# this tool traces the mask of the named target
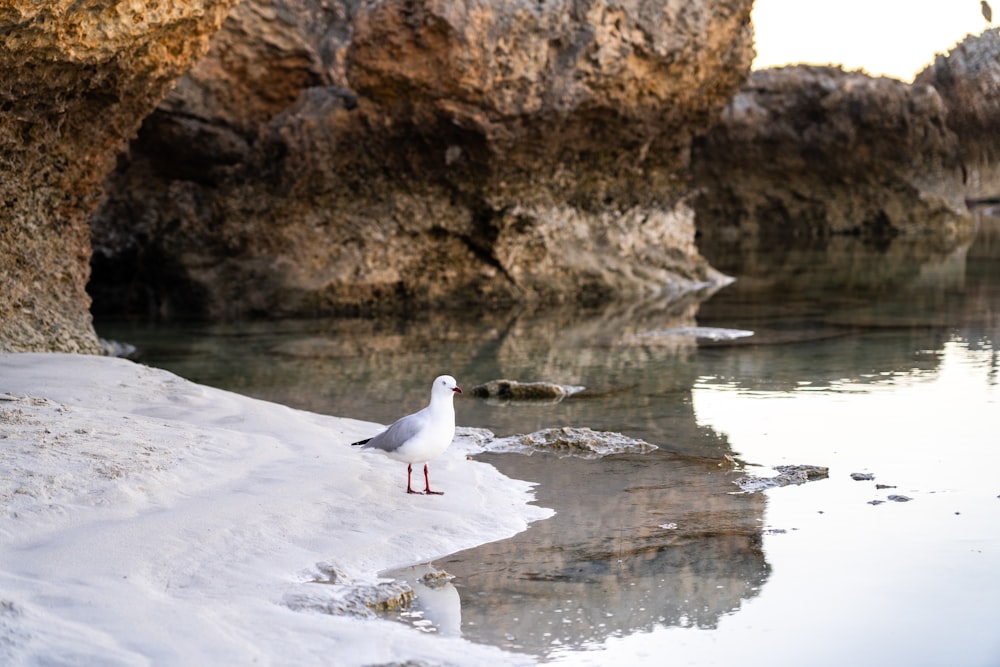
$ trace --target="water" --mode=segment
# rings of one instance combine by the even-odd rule
[[[679,303],[630,304],[584,313],[568,310],[447,317],[437,313],[406,321],[318,320],[210,325],[97,322],[100,335],[137,344],[141,360],[197,381],[320,412],[384,422],[424,404],[429,377],[449,371],[466,387],[492,379],[545,380],[588,387],[586,394],[554,404],[498,404],[462,396],[456,403],[459,423],[509,435],[555,426],[583,426],[622,433],[660,445],[658,452],[588,461],[550,455],[488,454],[481,457],[513,477],[537,481],[537,502],[558,512],[514,538],[463,552],[394,576],[415,578],[428,571],[447,571],[453,579],[432,589],[418,588],[417,605],[403,620],[439,634],[458,634],[560,665],[652,664],[711,665],[1000,665],[1000,381],[1000,222],[988,217],[972,247],[941,251],[897,242],[875,249],[849,239],[769,253],[709,256],[715,265],[740,278],[733,286]],[[751,494],[738,493],[733,480],[783,463],[829,466],[828,479]],[[663,332],[699,326],[754,331],[750,337],[716,341]],[[854,472],[872,473],[874,481],[854,481]],[[735,470],[726,456],[748,464]]]

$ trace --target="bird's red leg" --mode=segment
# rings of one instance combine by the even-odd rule
[[[412,494],[419,494],[421,493],[416,491],[412,490],[411,483],[412,468],[412,464],[408,464],[408,476],[407,489],[407,493]]]
[[[443,495],[443,492],[431,490],[429,484],[428,466],[425,462],[424,468],[425,482],[425,493],[428,494],[439,495]]]

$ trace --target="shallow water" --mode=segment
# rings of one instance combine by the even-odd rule
[[[592,461],[544,454],[485,454],[481,457],[512,476],[537,482],[538,503],[558,513],[516,537],[445,558],[421,569],[444,570],[454,577],[448,585],[419,593],[406,619],[424,629],[498,645],[555,664],[627,664],[1000,665],[1000,356],[1000,222],[987,217],[973,246],[944,253],[896,242],[874,249],[847,238],[769,253],[711,256],[712,262],[740,279],[715,294],[680,302],[619,305],[599,311],[521,312],[461,318],[432,315],[406,321],[322,320],[212,325],[97,322],[100,335],[139,346],[138,359],[197,381],[316,411],[384,422],[425,403],[429,377],[449,371],[466,387],[493,379],[544,380],[588,387],[584,394],[551,404],[503,404],[462,396],[456,403],[459,423],[509,435],[554,426],[578,426],[619,432],[660,445],[658,452]],[[732,481],[743,474],[764,475],[782,463],[829,466],[829,479],[744,495]],[[751,330],[754,336],[722,341],[675,334],[696,327]],[[854,481],[854,472],[873,473],[874,481]],[[734,470],[727,455],[748,465]]]

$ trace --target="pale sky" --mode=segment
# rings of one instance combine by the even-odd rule
[[[838,64],[847,69],[863,69],[874,75],[885,75],[908,81],[933,60],[935,54],[947,52],[968,34],[979,34],[989,26],[981,13],[980,0],[846,0],[819,2],[815,0],[755,0],[752,18],[756,35],[757,58],[754,62],[754,69],[793,63]],[[994,26],[1000,26],[1000,0],[993,0]]]

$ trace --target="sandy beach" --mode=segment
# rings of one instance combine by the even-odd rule
[[[456,551],[513,535],[551,512],[533,505],[532,485],[504,477],[491,466],[467,459],[476,443],[461,437],[431,468],[444,496],[410,496],[405,493],[405,466],[377,453],[362,453],[348,444],[379,431],[378,424],[302,411],[195,384],[170,373],[120,359],[81,355],[18,354],[0,356],[0,663],[7,664],[299,664],[361,665],[411,661],[471,665],[531,663],[531,659],[452,637],[442,637],[358,613],[357,594],[385,583],[379,572],[429,561]]]

